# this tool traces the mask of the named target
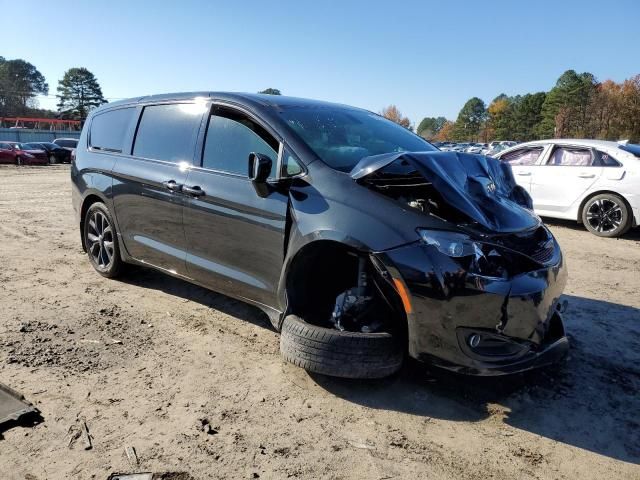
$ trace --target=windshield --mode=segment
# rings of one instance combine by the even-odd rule
[[[23,149],[39,150],[43,149],[42,145],[34,143],[23,143],[25,144],[21,144]]]
[[[364,157],[386,153],[406,151],[437,151],[435,147],[405,128],[380,116],[366,111],[346,108],[291,107],[283,110],[282,115],[288,124],[317,155],[332,168],[348,173]]]

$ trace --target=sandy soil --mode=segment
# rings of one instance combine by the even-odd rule
[[[183,478],[337,478],[395,479],[406,478],[454,479],[640,479],[640,229],[619,240],[599,239],[569,222],[551,224],[567,256],[570,272],[566,321],[573,345],[569,358],[560,368],[500,380],[462,379],[413,365],[394,378],[371,382],[343,381],[312,375],[280,360],[278,338],[263,314],[248,305],[152,271],[136,270],[120,281],[106,280],[93,272],[81,249],[71,207],[68,166],[0,168],[0,381],[23,393],[43,414],[40,424],[0,429],[0,479],[106,479],[112,471],[188,472]],[[92,436],[93,448],[85,451],[82,437],[76,438],[84,420]],[[132,467],[124,451],[126,446],[135,447],[140,465]]]

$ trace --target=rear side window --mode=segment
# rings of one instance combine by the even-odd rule
[[[211,115],[207,132],[203,157],[203,167],[224,172],[247,176],[248,172],[248,158],[250,153],[260,153],[269,156],[272,161],[272,173],[277,162],[279,142],[258,124],[242,113],[230,109],[218,108]]]
[[[519,149],[508,153],[502,156],[500,159],[512,165],[512,166],[519,165],[534,165],[537,161],[539,157],[543,150],[543,147],[535,147],[529,148]]]
[[[556,147],[548,161],[547,165],[558,166],[592,166],[594,159],[591,150],[586,148],[572,147]]]
[[[204,107],[198,104],[170,104],[162,105],[148,106],[144,108],[135,139],[133,155],[141,157],[162,160],[176,163],[184,161],[191,163],[193,156],[196,138]]]
[[[95,116],[91,122],[90,137],[90,146],[93,148],[113,152],[122,152],[124,149],[124,141],[126,133],[135,112],[135,108],[124,108],[122,109],[112,110]]]

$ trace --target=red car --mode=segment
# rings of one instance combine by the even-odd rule
[[[44,165],[48,164],[48,159],[46,151],[39,149],[32,149],[19,142],[0,141],[0,163],[4,163],[20,165]]]

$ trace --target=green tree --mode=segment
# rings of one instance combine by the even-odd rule
[[[37,102],[35,98],[38,94],[48,94],[48,86],[43,75],[37,69],[34,65],[21,59],[8,60],[0,56],[0,116],[7,116],[21,115],[26,113],[32,108],[37,107]]]
[[[484,103],[479,97],[473,97],[465,103],[459,113],[454,126],[453,136],[458,140],[463,141],[474,141],[478,139],[482,127],[486,119],[486,108]]]
[[[487,125],[486,130],[488,139],[505,140],[511,139],[511,126],[510,119],[512,99],[504,94],[500,94],[491,102],[487,108]]]
[[[510,134],[509,139],[521,142],[537,139],[536,128],[542,119],[542,108],[546,98],[546,92],[538,92],[533,94],[526,94],[522,96],[517,96],[512,99],[508,117]]]
[[[539,137],[546,138],[557,137],[561,138],[573,136],[580,137],[586,134],[588,127],[588,121],[587,114],[590,101],[595,92],[597,83],[594,76],[590,73],[586,72],[579,74],[573,70],[566,70],[558,79],[556,84],[546,96],[542,109],[542,118],[535,131]]]
[[[272,88],[268,88],[264,90],[257,93],[262,94],[277,95],[281,95],[281,91],[278,89]]]
[[[419,124],[416,130],[417,134],[427,139],[433,139],[438,133],[442,128],[447,120],[443,117],[425,117]]]
[[[101,88],[93,73],[85,68],[71,68],[65,72],[63,79],[59,81],[59,84],[57,88],[59,101],[57,105],[59,111],[67,118],[81,119],[85,119],[91,110],[107,102],[103,96]]]

